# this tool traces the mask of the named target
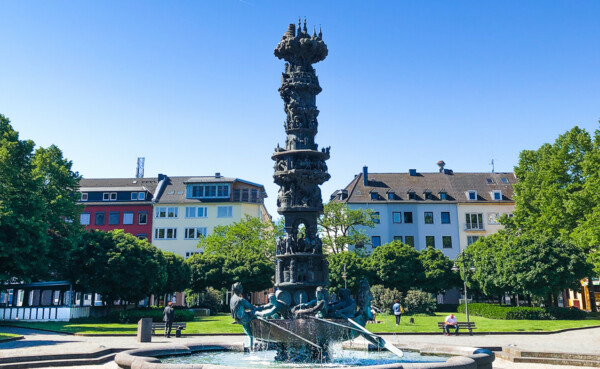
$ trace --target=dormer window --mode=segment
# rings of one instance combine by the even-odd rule
[[[395,192],[392,190],[390,190],[387,192],[388,200],[397,200],[398,198],[396,196]]]
[[[371,193],[370,191],[370,196],[371,200],[377,200],[379,199],[379,195],[377,191],[372,191]]]
[[[88,193],[81,193],[81,200],[79,201],[88,201]]]
[[[501,191],[497,190],[491,192],[492,198],[494,201],[498,201],[502,200],[502,195]]]
[[[111,193],[105,192],[107,193],[103,193],[103,201],[116,201],[117,199],[117,193],[115,192],[109,192]]]
[[[445,190],[442,190],[438,193],[440,200],[447,200],[447,192]]]
[[[416,200],[416,194],[414,190],[409,190],[407,193],[409,201],[410,200]]]
[[[187,198],[221,198],[225,199],[230,197],[230,184],[195,184],[193,185],[187,185]]]
[[[509,182],[508,178],[504,177],[502,177],[501,180],[503,184],[508,184]]]
[[[432,194],[430,190],[425,190],[423,193],[424,199],[427,200],[431,200],[432,198]]]
[[[467,198],[469,201],[473,201],[477,200],[477,191],[475,191],[471,190],[473,191],[468,191],[466,192]]]

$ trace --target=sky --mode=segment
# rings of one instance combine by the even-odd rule
[[[320,147],[332,146],[328,167],[332,178],[321,187],[325,202],[334,190],[344,188],[366,164],[372,173],[417,171],[434,172],[440,159],[456,172],[490,172],[493,158],[496,172],[512,171],[522,150],[535,149],[576,125],[592,132],[600,127],[600,1],[447,1],[289,1],[271,0],[157,1],[110,0],[96,1],[0,1],[0,112],[9,118],[22,139],[31,139],[39,146],[57,145],[74,164],[74,169],[87,178],[134,177],[137,157],[145,157],[145,175],[195,176],[220,174],[263,184],[267,192],[266,207],[275,218],[277,187],[273,182],[273,149],[285,143],[283,102],[278,94],[284,63],[272,54],[288,25],[306,17],[310,29],[321,27],[330,55],[315,66],[323,92],[317,96],[319,131],[316,140]]]

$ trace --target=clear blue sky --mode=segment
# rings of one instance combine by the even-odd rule
[[[277,1],[241,0],[186,1],[0,1],[0,112],[9,117],[23,138],[33,139],[41,147],[56,143],[84,177],[133,177],[138,155],[146,157],[146,175],[211,175],[215,172],[264,184],[268,191],[267,207],[274,217],[277,188],[272,182],[273,164],[270,157],[275,145],[285,143],[283,103],[277,91],[284,62],[273,57],[273,50],[290,23],[297,22],[298,16],[307,16],[309,27],[322,25],[324,38],[329,47],[329,58],[315,66],[324,91],[316,98],[320,111],[317,144],[332,147],[329,171],[333,178],[323,186],[324,201],[336,189],[344,187],[365,164],[371,172],[437,171],[436,162],[443,159],[455,171],[489,171],[492,157],[496,163],[496,171],[512,171],[522,149],[534,149],[575,125],[594,131],[600,118],[600,1]]]

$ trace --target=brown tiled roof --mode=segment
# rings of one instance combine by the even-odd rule
[[[411,176],[407,173],[368,173],[368,185],[364,186],[362,173],[356,176],[345,189],[348,193],[347,197],[340,202],[352,203],[377,202],[403,203],[414,202],[483,202],[491,201],[499,203],[504,202],[514,202],[513,198],[514,194],[512,185],[517,181],[513,173],[459,173],[447,174],[435,172],[437,173],[419,173],[415,176]],[[477,201],[467,200],[467,191],[477,191]],[[492,200],[492,194],[493,190],[500,190],[502,194],[502,200]],[[407,192],[414,191],[416,196],[415,200],[409,200]],[[396,199],[389,201],[387,193],[394,191]],[[375,190],[379,195],[378,200],[371,200],[371,194]],[[447,194],[447,200],[440,200],[439,193],[445,191]],[[432,199],[426,200],[424,194],[427,190],[431,192]]]

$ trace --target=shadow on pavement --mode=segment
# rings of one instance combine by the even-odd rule
[[[78,341],[70,341],[56,340],[58,341],[50,340],[20,340],[18,341],[13,341],[4,343],[0,343],[0,349],[15,349],[28,347],[45,346],[55,345],[59,344],[75,342],[80,342]]]

